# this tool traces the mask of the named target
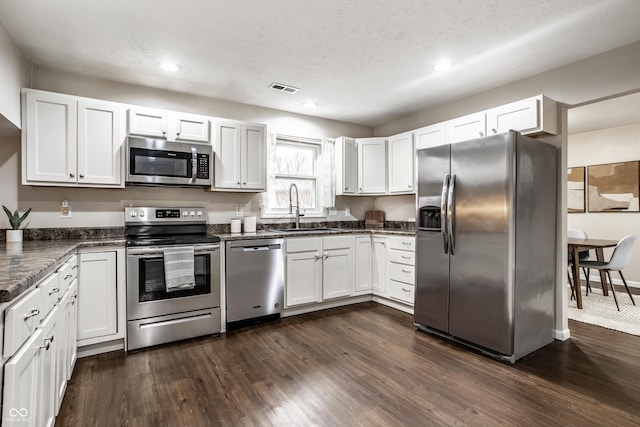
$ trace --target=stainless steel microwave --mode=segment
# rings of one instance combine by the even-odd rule
[[[171,185],[193,187],[206,187],[212,185],[212,147],[208,144],[177,142],[172,142],[164,140],[135,137],[129,137],[127,143],[127,162],[126,183],[140,185]]]

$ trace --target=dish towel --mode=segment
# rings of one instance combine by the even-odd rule
[[[164,258],[165,283],[167,293],[179,290],[184,290],[193,289],[195,286],[194,261],[194,246],[181,246],[177,247],[166,248],[163,250]]]

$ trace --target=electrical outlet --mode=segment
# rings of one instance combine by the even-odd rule
[[[63,200],[61,203],[60,207],[61,217],[64,218],[71,218],[72,216],[71,206],[68,200]]]
[[[345,214],[345,216],[350,216],[350,207],[348,206],[346,206],[344,210]]]

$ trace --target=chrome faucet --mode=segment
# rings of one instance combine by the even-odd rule
[[[289,213],[291,214],[293,213],[292,192],[293,188],[295,188],[296,197],[295,214],[295,228],[298,229],[300,228],[300,216],[305,216],[300,214],[299,198],[297,185],[294,183],[292,183],[289,190]]]

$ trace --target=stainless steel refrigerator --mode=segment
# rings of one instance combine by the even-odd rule
[[[556,230],[557,148],[511,131],[478,139],[418,151],[418,163],[415,324],[420,329],[456,340],[511,363],[553,341],[556,250]]]

